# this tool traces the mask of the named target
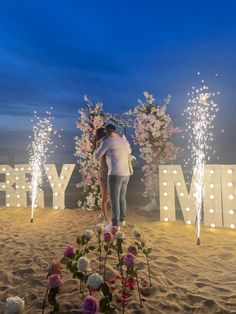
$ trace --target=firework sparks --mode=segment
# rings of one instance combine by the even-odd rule
[[[203,79],[198,86],[193,86],[191,92],[188,93],[189,101],[188,99],[189,105],[184,113],[187,120],[186,125],[186,129],[189,139],[188,147],[190,151],[195,173],[195,180],[194,184],[195,190],[195,203],[196,217],[198,245],[200,244],[200,230],[202,215],[202,208],[204,192],[204,179],[205,165],[212,155],[212,149],[211,144],[213,140],[213,135],[214,123],[218,106],[214,100],[216,94],[208,89]]]
[[[52,121],[53,117],[51,116],[51,112],[47,111],[47,117],[41,119],[37,116],[37,112],[34,112],[34,119],[31,121],[35,121],[36,123],[33,127],[33,132],[32,141],[29,147],[29,149],[31,172],[30,196],[31,200],[31,222],[33,222],[34,216],[34,211],[37,206],[37,202],[39,194],[39,189],[42,183],[43,165],[45,164],[48,153],[49,146],[52,144]]]

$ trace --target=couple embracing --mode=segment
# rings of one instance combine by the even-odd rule
[[[105,229],[110,229],[113,226],[120,227],[125,226],[126,210],[126,197],[127,187],[132,171],[130,160],[131,148],[126,138],[120,136],[116,131],[116,127],[112,124],[108,124],[103,128],[98,129],[96,133],[96,149],[93,156],[100,162],[100,184],[102,196],[102,210],[104,218]],[[112,215],[112,226],[109,220],[108,211],[109,207],[111,207]]]

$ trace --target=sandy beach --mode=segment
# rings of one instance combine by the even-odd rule
[[[236,297],[235,293],[236,279],[236,234],[234,230],[202,228],[202,244],[196,247],[195,226],[187,225],[180,221],[173,223],[160,223],[154,213],[138,213],[130,210],[128,214],[127,225],[124,229],[127,244],[131,243],[133,239],[131,232],[134,227],[139,228],[147,242],[153,249],[151,256],[151,269],[153,280],[153,285],[150,296],[145,298],[143,311],[139,309],[138,298],[132,300],[127,307],[127,313],[215,313],[236,313]],[[18,295],[25,299],[26,304],[25,313],[30,314],[40,313],[45,290],[47,269],[52,262],[59,260],[62,256],[64,247],[70,244],[75,244],[76,237],[86,229],[93,228],[98,221],[98,212],[88,212],[81,210],[67,210],[37,209],[34,224],[30,223],[30,209],[1,208],[0,222],[1,226],[0,233],[0,313],[5,313],[5,302],[7,297]],[[59,299],[64,312],[70,310],[74,313],[79,313],[78,296],[78,281],[72,278],[66,269],[63,273],[63,288]],[[143,268],[144,260],[138,259],[139,267]],[[142,276],[147,278],[147,272],[144,268]],[[91,256],[92,266],[95,262],[95,256]],[[45,313],[49,312],[48,306]]]

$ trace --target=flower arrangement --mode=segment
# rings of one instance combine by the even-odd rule
[[[166,110],[170,100],[170,96],[164,101],[164,105],[160,106],[156,104],[153,96],[147,92],[144,92],[145,101],[139,101],[139,104],[133,109],[126,114],[133,117],[135,133],[134,136],[135,144],[139,145],[140,157],[145,161],[145,165],[142,167],[143,175],[142,181],[143,181],[145,185],[144,197],[148,197],[151,201],[144,209],[149,210],[156,206],[158,198],[158,188],[157,190],[159,176],[158,171],[160,164],[165,164],[176,159],[179,150],[172,141],[173,134],[179,132],[179,129],[173,127],[171,117],[167,114]]]
[[[76,186],[82,188],[82,199],[78,202],[78,206],[84,208],[88,210],[92,210],[99,207],[101,202],[101,197],[99,185],[99,167],[98,162],[94,160],[93,155],[95,148],[95,133],[97,129],[103,126],[107,115],[103,111],[103,106],[100,102],[96,102],[95,106],[85,95],[84,99],[86,102],[86,109],[82,108],[78,111],[79,113],[79,118],[77,122],[76,127],[82,132],[80,137],[75,137],[75,148],[76,152],[75,154],[78,158],[79,169],[82,179],[82,181]]]
[[[132,233],[135,239],[135,242],[126,247],[126,238],[124,233],[114,228],[109,232],[104,230],[101,224],[97,224],[95,229],[95,233],[91,230],[87,230],[77,238],[77,243],[76,247],[69,245],[64,249],[63,256],[60,263],[53,263],[49,269],[47,274],[48,282],[47,289],[43,305],[43,314],[46,301],[46,299],[52,308],[51,314],[60,312],[60,307],[57,300],[58,296],[62,291],[62,263],[69,270],[73,277],[78,279],[80,295],[80,305],[82,313],[86,314],[107,313],[114,313],[117,306],[124,314],[127,305],[133,297],[135,298],[133,291],[137,288],[139,304],[141,309],[145,300],[142,288],[147,287],[147,281],[140,276],[141,271],[138,267],[137,259],[142,258],[142,256],[146,257],[148,262],[149,280],[151,285],[150,262],[150,257],[151,249],[146,248],[140,232],[134,229]],[[116,258],[117,262],[114,268],[114,279],[108,279],[106,272],[108,260],[110,255]],[[99,269],[99,273],[90,268],[90,255],[93,250],[98,256],[97,260],[100,265],[92,265],[96,270]]]

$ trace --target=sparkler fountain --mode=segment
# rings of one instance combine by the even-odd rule
[[[201,80],[199,86],[193,86],[192,91],[188,93],[189,99],[189,105],[184,112],[187,120],[186,125],[186,131],[189,137],[189,142],[188,147],[190,150],[195,173],[195,180],[194,184],[195,190],[195,206],[196,214],[197,236],[197,245],[200,245],[200,232],[202,215],[202,211],[204,191],[204,179],[205,165],[208,160],[210,160],[210,156],[212,151],[211,143],[213,140],[214,121],[218,110],[218,105],[214,101],[215,93],[210,91],[208,87],[205,84],[204,80]]]
[[[40,119],[35,113],[33,121],[36,121],[36,123],[33,127],[33,136],[31,144],[29,146],[31,173],[30,195],[31,201],[31,223],[33,223],[34,217],[34,211],[37,206],[37,202],[39,193],[39,189],[42,183],[43,165],[45,164],[49,146],[52,142],[51,138],[52,132],[52,121],[53,117],[51,116],[51,112],[47,111],[47,117]]]

